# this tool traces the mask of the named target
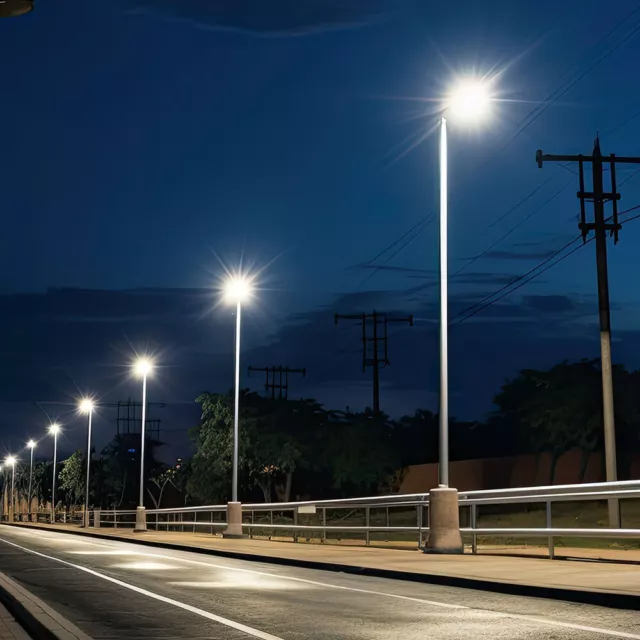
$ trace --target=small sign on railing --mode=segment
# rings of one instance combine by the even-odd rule
[[[298,507],[298,513],[301,514],[316,514],[316,506],[314,505],[302,505]]]

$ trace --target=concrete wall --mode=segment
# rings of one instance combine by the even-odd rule
[[[531,454],[509,457],[472,460],[452,462],[450,466],[450,485],[460,490],[466,491],[473,490],[546,485],[551,484],[551,455],[546,453],[538,456]],[[400,486],[400,493],[417,493],[424,492],[438,485],[438,464],[411,465],[406,471]],[[580,467],[581,455],[580,451],[575,450],[565,453],[557,462],[553,484],[572,484],[580,482]],[[601,453],[592,453],[589,458],[583,482],[604,482],[604,466]],[[632,461],[629,478],[620,479],[640,479],[640,453]]]

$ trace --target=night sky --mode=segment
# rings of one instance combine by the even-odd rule
[[[153,353],[161,366],[149,383],[149,400],[168,405],[151,413],[162,420],[165,459],[187,452],[187,431],[199,418],[193,399],[203,390],[226,391],[233,383],[234,311],[220,304],[219,285],[225,267],[259,270],[260,289],[243,318],[243,383],[260,389],[261,376],[246,377],[247,365],[307,367],[307,379],[292,377],[290,396],[316,397],[330,407],[360,409],[371,402],[370,372],[362,375],[358,328],[352,324],[333,325],[333,314],[384,311],[416,315],[415,327],[393,327],[389,344],[390,367],[382,371],[382,409],[395,416],[437,406],[437,270],[438,140],[431,134],[440,99],[457,77],[473,74],[492,77],[497,98],[492,119],[475,130],[450,126],[450,270],[465,269],[451,280],[451,414],[466,419],[483,419],[500,384],[522,368],[550,366],[560,360],[599,355],[593,242],[462,323],[458,314],[540,264],[578,235],[575,167],[535,166],[535,151],[589,154],[598,130],[604,154],[640,155],[640,86],[636,80],[640,46],[640,11],[635,0],[504,0],[441,2],[418,0],[115,0],[40,2],[30,16],[0,22],[0,214],[0,450],[18,452],[28,437],[42,437],[50,414],[64,422],[63,452],[82,446],[85,431],[70,402],[88,392],[104,403],[139,397],[141,385],[130,377],[128,365],[135,353]],[[635,256],[640,238],[640,219],[624,227],[619,245],[609,244],[614,361],[640,367],[639,305]],[[640,204],[640,176],[620,168],[621,211]],[[98,449],[115,435],[114,411],[103,406],[96,423]]]

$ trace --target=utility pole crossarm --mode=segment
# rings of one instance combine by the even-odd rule
[[[265,391],[271,390],[271,398],[275,400],[275,392],[278,388],[280,399],[287,399],[289,383],[288,378],[289,373],[300,374],[306,378],[306,368],[296,369],[280,365],[269,367],[256,367],[250,366],[248,369],[249,375],[253,372],[260,372],[265,373]],[[278,382],[276,382],[276,373],[278,376]]]
[[[372,313],[350,314],[334,314],[334,321],[337,326],[339,319],[356,321],[360,324],[362,332],[361,340],[363,348],[362,355],[362,364],[363,372],[370,366],[373,370],[373,411],[376,415],[380,413],[380,387],[379,372],[380,366],[385,367],[390,364],[388,357],[388,323],[407,323],[413,327],[413,316],[401,317],[389,317],[386,313],[374,311]],[[380,353],[379,343],[383,344],[383,354]],[[370,336],[367,331],[368,326],[372,332]],[[382,325],[382,331],[379,331],[379,325]]]
[[[544,162],[592,162],[594,158],[608,162],[613,162],[619,164],[640,164],[640,157],[612,156],[604,156],[599,158],[593,155],[589,156],[580,154],[574,155],[565,155],[543,154],[542,150],[537,150],[536,155],[536,161],[539,168],[542,168]]]

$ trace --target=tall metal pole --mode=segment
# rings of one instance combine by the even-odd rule
[[[86,470],[85,493],[84,527],[89,527],[89,505],[90,483],[91,446],[92,422],[92,415],[93,411],[91,408],[88,413],[87,445],[87,459]]]
[[[31,446],[30,461],[29,485],[28,494],[28,517],[31,522],[32,508],[32,480],[33,468],[34,446]]]
[[[146,396],[147,398],[147,376],[146,372],[143,376],[142,403],[141,445],[140,452],[140,478],[139,501],[139,508],[144,508],[144,468],[145,446],[146,407],[147,403]]]
[[[52,495],[52,524],[55,523],[55,500],[56,480],[57,472],[56,474],[57,458],[57,430],[54,434],[54,445],[53,462]]]
[[[611,351],[611,334],[606,237],[602,167],[602,156],[598,139],[594,146],[592,164],[597,275],[601,354],[601,363],[603,398],[605,464],[606,478],[607,482],[615,482],[617,478],[616,446]],[[608,502],[609,522],[609,527],[620,527],[619,501],[611,498]]]
[[[5,465],[0,465],[0,470],[2,473],[2,520],[4,520],[5,510],[6,483],[6,478]]]
[[[439,415],[439,485],[449,487],[449,436],[448,413],[448,236],[447,232],[448,222],[448,194],[447,139],[446,120],[443,116],[441,120],[440,137],[440,392]]]
[[[241,303],[238,299],[237,304],[236,333],[235,358],[235,387],[234,410],[234,428],[233,451],[232,488],[232,502],[238,503],[238,469],[239,447],[239,406],[240,384],[240,345],[241,323]]]
[[[12,465],[12,472],[11,493],[11,522],[15,521],[15,461]]]

